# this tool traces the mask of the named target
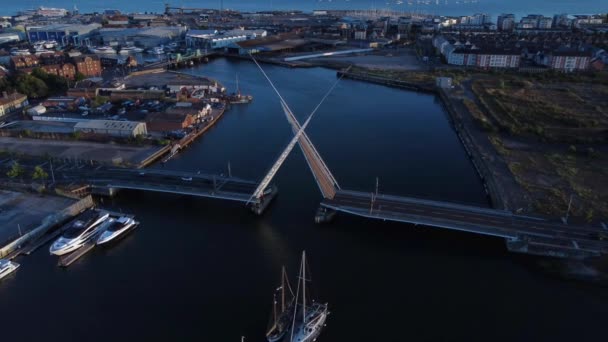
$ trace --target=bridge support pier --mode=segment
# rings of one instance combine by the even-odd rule
[[[110,188],[106,187],[93,186],[92,189],[92,194],[97,195],[108,197],[113,197],[117,195],[120,189],[109,187]]]
[[[272,186],[270,193],[265,196],[261,197],[259,202],[253,203],[251,206],[251,210],[257,215],[262,215],[265,210],[273,199],[277,196],[278,192],[278,188],[276,186]]]
[[[563,241],[557,241],[550,239],[542,239],[526,236],[521,236],[514,239],[505,239],[507,248],[511,252],[533,255],[553,257],[567,259],[583,260],[587,258],[600,256],[599,251],[590,250],[579,248],[575,241],[570,244],[564,244]]]
[[[320,206],[317,211],[315,217],[315,223],[319,224],[323,223],[327,223],[331,222],[336,214],[336,211],[322,206]]]

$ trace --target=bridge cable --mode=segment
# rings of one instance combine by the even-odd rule
[[[247,203],[250,203],[254,197],[259,198],[263,193],[265,189],[287,157],[295,145],[302,136],[306,128],[316,112],[335,88],[344,75],[343,73],[340,78],[333,84],[323,97],[319,103],[310,114],[305,122],[296,133],[290,142],[266,175],[250,198]],[[268,76],[264,71],[256,60],[251,56],[255,63],[260,69],[275,91],[281,99],[281,104],[285,112],[291,112],[288,106]]]
[[[284,99],[268,76],[254,57],[249,52],[249,54],[252,59],[269,82],[274,90],[276,92],[280,99],[287,109],[285,113],[289,122],[295,127],[293,127],[294,134],[297,134],[298,129],[300,128],[300,124]],[[336,188],[341,189],[337,181],[329,169],[312,143],[305,132],[303,138],[309,146],[316,159],[317,159],[325,174]],[[300,146],[305,156],[307,162],[312,172],[313,168],[310,162],[306,157],[306,153],[300,142]],[[336,83],[349,71],[352,66],[349,66],[345,71],[340,77]],[[316,175],[313,170],[313,175],[319,184],[319,182],[319,181]]]

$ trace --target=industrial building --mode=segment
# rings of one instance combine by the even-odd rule
[[[78,122],[74,127],[74,132],[92,133],[112,136],[117,137],[135,137],[139,135],[147,135],[147,129],[146,124],[142,122],[126,121],[98,120],[87,120],[89,121]]]
[[[144,48],[151,48],[170,43],[177,39],[181,38],[187,29],[182,26],[173,26],[171,27],[158,27],[136,28],[104,28],[99,31],[99,35],[100,43],[106,45],[133,45],[136,44]]]
[[[101,24],[95,23],[85,25],[81,24],[59,24],[37,27],[27,27],[26,29],[29,41],[32,43],[40,41],[49,41],[53,40],[64,46],[70,44],[78,46],[85,44],[95,31],[101,27]]]
[[[267,34],[265,30],[233,30],[222,33],[220,33],[216,30],[190,30],[186,35],[186,43],[188,47],[194,48],[217,49],[221,49],[229,46],[235,43],[257,38],[266,37]]]
[[[0,33],[0,44],[15,42],[17,42],[21,41],[25,39],[25,35],[21,32],[17,31],[13,31],[11,32],[4,32]]]

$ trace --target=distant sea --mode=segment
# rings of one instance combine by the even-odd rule
[[[245,11],[276,10],[283,10],[294,9],[306,11],[318,9],[389,9],[447,15],[464,15],[483,12],[488,13],[495,17],[501,13],[513,13],[520,16],[530,13],[549,15],[559,13],[580,14],[603,13],[608,12],[608,1],[588,0],[409,0],[398,1],[394,0],[377,1],[373,0],[223,0],[224,9],[233,9]],[[117,9],[127,12],[162,12],[164,8],[164,2],[168,2],[175,6],[203,8],[220,8],[221,0],[202,1],[190,0],[103,0],[28,0],[16,1],[2,0],[0,15],[13,15],[20,10],[35,8],[41,6],[71,9],[76,5],[81,12],[98,12],[108,9]]]

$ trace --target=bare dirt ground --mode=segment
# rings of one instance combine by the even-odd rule
[[[470,113],[487,133],[499,156],[505,161],[513,176],[536,211],[551,216],[565,216],[571,197],[572,201],[570,215],[580,220],[590,222],[605,221],[608,217],[608,147],[606,143],[608,128],[607,98],[608,86],[582,83],[560,83],[548,84],[532,81],[506,81],[496,78],[469,82],[468,91],[471,96],[465,103]]]

